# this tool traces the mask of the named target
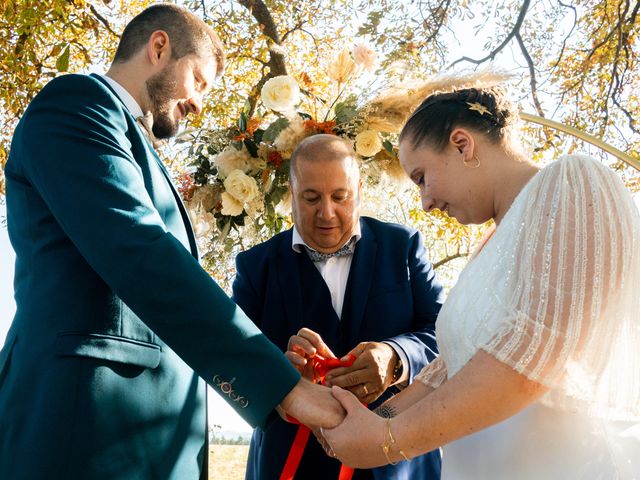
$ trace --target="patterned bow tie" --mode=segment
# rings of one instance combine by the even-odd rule
[[[152,146],[156,149],[162,145],[162,141],[156,138],[154,134],[152,129],[153,125],[153,116],[150,110],[144,116],[140,116],[136,118],[137,123],[141,126],[143,132],[151,142]]]
[[[312,249],[304,245],[306,251],[310,259],[314,262],[324,261],[330,258],[335,257],[341,257],[346,256],[353,255],[355,249],[356,243],[356,237],[354,236],[348,242],[335,252],[331,253],[322,253]]]

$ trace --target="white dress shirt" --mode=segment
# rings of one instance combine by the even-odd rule
[[[122,101],[130,112],[136,119],[141,116],[143,116],[143,113],[141,107],[126,89],[113,79],[105,75],[100,76],[111,86],[117,95]]]

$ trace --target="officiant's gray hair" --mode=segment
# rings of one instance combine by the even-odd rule
[[[352,159],[354,169],[359,179],[359,164],[358,157],[351,142],[339,136],[328,134],[315,134],[304,139],[297,145],[290,158],[289,171],[289,177],[292,184],[295,180],[297,163],[301,160],[312,162],[318,162],[340,160],[347,158]]]
[[[221,75],[224,68],[225,58],[223,46],[219,38],[213,29],[194,13],[183,7],[171,4],[164,3],[150,6],[141,12],[128,23],[123,32],[114,59],[114,63],[122,63],[132,58],[146,43],[153,32],[160,30],[166,32],[171,42],[171,58],[176,60],[188,55],[195,54],[202,57],[212,54],[216,61],[217,76]]]

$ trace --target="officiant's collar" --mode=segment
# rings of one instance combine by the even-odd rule
[[[302,250],[302,246],[306,246],[307,248],[311,248],[302,238],[297,229],[295,224],[293,228],[292,241],[292,249],[299,254]],[[360,240],[361,236],[361,228],[359,220],[355,226],[353,234],[345,243],[346,244],[350,239],[355,237],[355,241],[356,243]]]
[[[102,78],[109,84],[132,115],[136,118],[143,116],[142,110],[140,106],[128,91],[117,82],[113,79],[105,75],[102,75]]]

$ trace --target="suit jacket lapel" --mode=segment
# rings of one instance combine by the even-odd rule
[[[279,247],[276,262],[276,268],[281,293],[282,292],[287,318],[291,332],[297,332],[302,326],[303,317],[300,275],[300,254],[296,253],[292,248],[292,228],[283,235]]]
[[[191,252],[194,257],[199,260],[199,253],[192,224],[185,206],[179,193],[175,187],[169,174],[161,160],[153,148],[149,139],[143,134],[147,143],[147,148],[155,158],[157,163],[162,171],[170,187],[182,217],[188,237]]]
[[[356,245],[345,292],[345,296],[341,323],[348,329],[347,333],[348,345],[355,346],[358,342],[359,334],[368,297],[372,282],[377,246],[375,237],[365,221],[361,218],[361,238]]]
[[[146,143],[146,150],[155,160],[169,185],[175,199],[182,218],[185,225],[191,253],[197,259],[199,259],[199,253],[192,224],[181,197],[179,193],[176,189],[169,174],[160,158],[152,145],[150,140],[147,136],[146,132],[142,132],[142,127],[137,124],[135,117],[133,122]],[[109,84],[98,75],[92,73],[91,76],[99,81],[108,88],[111,93],[121,102],[125,110],[133,117],[120,98],[113,90]]]

